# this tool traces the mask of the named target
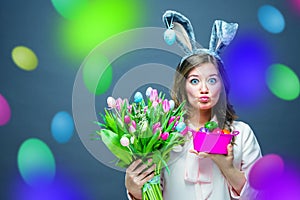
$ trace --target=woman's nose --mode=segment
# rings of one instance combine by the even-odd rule
[[[203,94],[207,94],[209,90],[208,89],[207,85],[204,83],[203,82],[200,89],[200,93]]]

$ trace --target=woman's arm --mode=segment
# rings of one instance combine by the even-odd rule
[[[212,159],[216,164],[219,168],[225,177],[228,182],[236,192],[239,195],[246,181],[246,179],[244,173],[238,169],[234,167],[233,162],[233,149],[231,144],[228,144],[227,148],[228,154],[226,155],[214,154],[210,154],[203,152],[198,152],[194,150],[190,150],[191,153],[195,153],[196,154],[200,157],[206,158],[208,157]]]

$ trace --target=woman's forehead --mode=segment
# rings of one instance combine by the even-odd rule
[[[199,65],[194,68],[190,71],[188,76],[194,75],[203,76],[208,76],[216,74],[217,76],[219,73],[219,72],[217,68],[214,64],[210,63],[205,63],[200,65]]]

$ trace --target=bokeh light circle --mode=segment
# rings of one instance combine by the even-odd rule
[[[300,84],[298,76],[296,75],[294,71],[287,66],[282,64],[273,64],[267,69],[266,74],[266,81],[269,88],[272,93],[279,98],[285,100],[292,100],[297,99],[300,93]]]
[[[24,70],[29,71],[36,69],[36,68],[38,64],[38,59],[36,55],[32,50],[27,47],[23,46],[16,46],[12,51],[12,58],[15,64],[20,68]]]
[[[11,110],[9,105],[6,99],[0,94],[0,126],[4,125],[8,123],[11,117]]]
[[[88,6],[88,0],[51,0],[52,3],[57,12],[62,16],[67,19],[76,19],[80,14],[84,9],[85,11],[86,6]]]
[[[88,56],[83,67],[83,80],[87,88],[92,94],[99,95],[104,93],[110,86],[112,81],[113,71],[111,66],[108,60],[105,56],[92,54],[93,55]]]
[[[284,30],[285,26],[285,21],[284,17],[280,11],[276,8],[270,5],[262,5],[258,10],[258,19],[262,27],[267,31],[271,33],[276,34],[280,33]]]
[[[70,140],[73,135],[74,131],[74,122],[72,117],[68,112],[64,111],[59,111],[61,112],[56,113],[52,120],[51,125],[51,132],[53,137],[57,142],[62,143],[66,143]]]
[[[127,30],[141,26],[145,18],[146,8],[145,10],[144,2],[137,0],[129,0],[125,1],[123,0],[107,1],[95,0],[93,1],[89,1],[88,5],[80,14],[76,19],[68,21],[62,21],[58,28],[57,40],[62,51],[61,53],[71,60],[79,59],[79,62],[100,43],[112,36],[121,32]],[[120,46],[124,45],[128,41],[120,41]]]
[[[272,183],[278,181],[282,175],[282,174],[284,170],[284,164],[283,159],[279,156],[275,154],[270,154],[264,156],[258,160],[256,162],[252,167],[250,172],[249,173],[249,184],[254,188],[258,190],[262,190],[267,189],[267,188],[272,186]]]
[[[300,0],[288,0],[288,1],[290,4],[291,11],[292,9],[296,14],[300,15]]]
[[[230,79],[230,83],[231,88],[230,93],[233,105],[243,108],[248,109],[261,104],[263,101],[268,90],[267,86],[265,82],[265,71],[273,62],[274,57],[272,48],[270,44],[263,36],[257,33],[252,30],[246,30],[248,31],[241,32],[238,36],[233,42],[226,50],[222,56],[226,70]]]
[[[40,140],[36,138],[30,138],[23,142],[20,147],[18,151],[17,162],[19,171],[24,181],[29,185],[33,187],[39,187],[49,185],[54,179],[56,170],[54,157],[52,153],[47,144]]]

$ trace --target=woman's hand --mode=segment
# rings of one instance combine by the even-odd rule
[[[130,194],[135,198],[138,199],[142,199],[142,188],[145,183],[150,180],[154,177],[155,164],[150,167],[149,167],[145,164],[143,164],[142,160],[136,160],[128,167],[126,171],[125,182],[125,186]]]
[[[234,190],[238,195],[241,193],[242,189],[245,184],[246,180],[244,173],[238,169],[234,167],[233,162],[234,155],[233,154],[233,148],[231,144],[228,144],[227,148],[228,154],[226,155],[215,154],[211,154],[203,152],[198,152],[192,149],[190,152],[195,154],[203,158],[210,158],[214,161],[221,171],[227,180]]]
[[[209,157],[210,158],[215,162],[222,172],[224,168],[225,169],[228,169],[233,168],[233,159],[234,157],[233,152],[233,148],[231,144],[228,144],[227,147],[227,155],[217,154],[211,154],[203,152],[197,152],[196,150],[192,149],[191,148],[190,152],[195,154],[200,157],[205,158]]]

